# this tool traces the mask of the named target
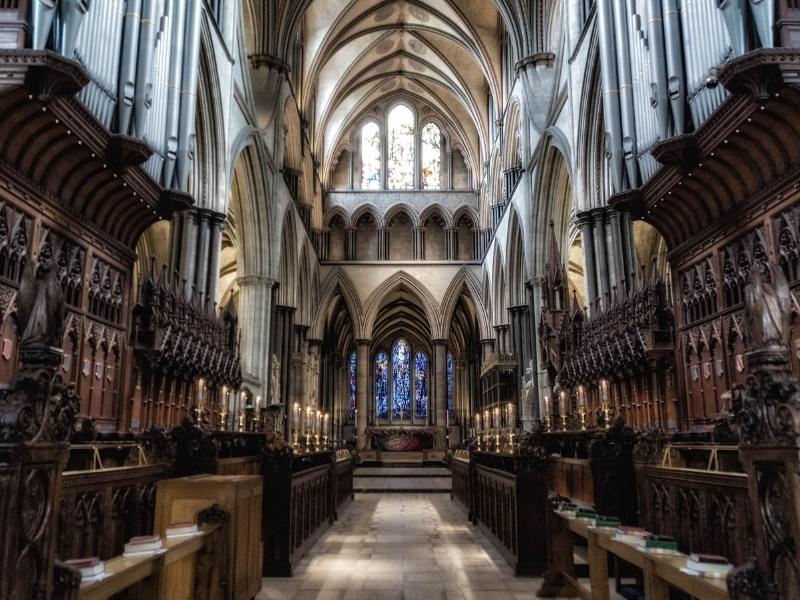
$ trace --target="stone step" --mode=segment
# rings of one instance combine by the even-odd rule
[[[440,467],[403,467],[394,466],[374,467],[357,467],[354,471],[354,477],[421,477],[425,478],[434,477],[450,477],[450,473],[446,468]]]
[[[363,476],[354,479],[354,492],[360,493],[450,493],[453,484],[450,477],[378,477]]]

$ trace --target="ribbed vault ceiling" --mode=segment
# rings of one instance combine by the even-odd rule
[[[327,165],[347,128],[377,102],[399,95],[408,95],[429,104],[432,111],[442,116],[462,140],[464,153],[475,167],[482,156],[487,154],[489,126],[487,92],[498,100],[501,58],[499,35],[500,19],[493,2],[482,0],[312,0],[304,14],[303,97],[301,101],[304,114],[315,115],[316,128],[312,135],[315,153]]]

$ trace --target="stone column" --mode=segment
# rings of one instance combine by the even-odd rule
[[[217,297],[220,272],[220,261],[222,232],[224,229],[226,220],[224,214],[220,213],[212,213],[210,224],[210,253],[209,270],[207,288],[207,295],[212,303],[219,301]]]
[[[171,278],[176,271],[180,271],[180,259],[182,244],[183,221],[185,216],[183,213],[178,213],[173,216],[171,224],[170,252],[168,266],[169,274]]]
[[[446,358],[446,340],[433,340],[434,350],[434,400],[436,420],[435,425],[440,432],[438,443],[440,449],[444,449],[445,439],[444,429],[447,421],[447,399],[446,395],[447,387]]]
[[[620,216],[617,211],[609,209],[606,214],[607,228],[609,234],[609,266],[611,273],[610,277],[612,286],[623,287],[623,291],[627,284],[628,280],[625,268],[624,253],[621,236],[620,221]]]
[[[414,260],[423,260],[425,256],[424,227],[418,226],[413,228],[412,247],[413,249],[412,256]]]
[[[591,211],[593,223],[593,228],[596,265],[596,272],[598,280],[598,293],[601,300],[601,305],[605,308],[608,301],[610,291],[608,265],[606,250],[606,241],[604,217],[605,209],[599,208]]]
[[[190,295],[195,278],[195,268],[197,257],[197,227],[198,227],[196,211],[192,210],[185,213],[183,226],[180,271],[181,276],[187,283],[188,287],[186,291],[187,295]]]
[[[206,287],[209,275],[210,259],[209,253],[210,241],[210,223],[211,211],[205,210],[198,210],[198,258],[196,267],[195,284],[197,291],[203,295],[205,300],[206,291]]]
[[[344,258],[350,261],[357,259],[356,252],[356,243],[357,229],[353,227],[349,227],[345,229],[346,233],[346,238]],[[328,240],[330,244],[330,236]],[[329,255],[330,257],[330,250]]]
[[[386,227],[377,227],[378,251],[378,260],[388,260],[389,256],[388,248],[389,242],[388,231]]]
[[[370,340],[359,339],[357,342],[357,414],[356,431],[357,447],[363,449],[367,447],[366,429],[367,425],[368,402],[369,390],[368,391],[370,369],[369,352],[371,344]]]
[[[579,226],[581,233],[584,258],[584,275],[586,283],[587,304],[588,304],[590,315],[595,314],[597,296],[598,292],[596,270],[596,265],[592,224],[592,217],[590,212],[585,212],[577,214],[577,225]]]
[[[239,318],[241,338],[241,351],[242,369],[245,379],[254,383],[258,382],[260,389],[254,390],[254,394],[266,398],[268,362],[267,358],[272,299],[272,291],[275,281],[268,277],[256,275],[238,277],[237,282],[240,290],[239,309]]]

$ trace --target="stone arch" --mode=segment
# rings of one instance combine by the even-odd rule
[[[465,294],[470,297],[476,308],[481,339],[488,339],[491,335],[489,315],[487,308],[482,301],[481,284],[476,274],[466,266],[462,266],[452,279],[443,297],[441,310],[442,318],[442,328],[445,333],[449,331],[454,312],[461,296]]]
[[[316,311],[311,326],[310,335],[311,339],[321,339],[323,335],[328,309],[331,303],[335,301],[337,297],[341,296],[350,314],[354,329],[354,335],[356,339],[364,339],[362,323],[364,311],[358,293],[346,272],[341,267],[335,267],[324,279],[321,284],[319,294],[319,299],[316,305]]]
[[[506,265],[509,306],[519,306],[525,304],[525,283],[527,276],[525,261],[523,233],[520,220],[516,208],[512,205],[509,212],[509,224],[506,248]]]
[[[391,220],[401,213],[405,213],[411,223],[412,227],[416,227],[420,226],[420,216],[412,207],[404,203],[398,203],[393,205],[388,209],[386,211],[383,216],[383,222],[384,226],[389,226]]]
[[[442,339],[442,329],[438,303],[429,290],[414,277],[403,271],[399,271],[380,284],[370,295],[366,302],[362,320],[362,330],[367,338],[371,337],[374,325],[379,311],[389,296],[398,291],[405,291],[415,298],[420,304],[428,320],[432,339]]]
[[[501,249],[498,244],[495,244],[493,259],[492,280],[492,293],[494,301],[494,310],[493,317],[494,325],[503,325],[508,323],[508,315],[507,311],[508,303],[508,298],[505,277],[503,254]]]
[[[299,271],[299,264],[297,258],[297,238],[294,212],[292,207],[288,207],[284,218],[281,236],[281,250],[278,273],[278,281],[280,285],[278,297],[278,304],[285,306],[297,307],[297,278]]]

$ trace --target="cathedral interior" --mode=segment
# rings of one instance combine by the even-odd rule
[[[0,600],[287,600],[800,599],[800,3],[796,0],[0,0]]]

